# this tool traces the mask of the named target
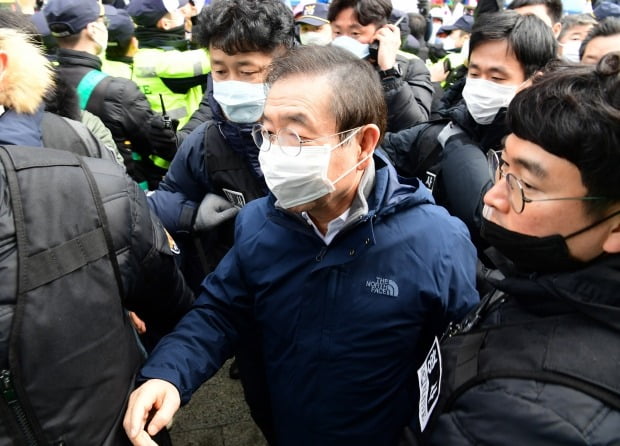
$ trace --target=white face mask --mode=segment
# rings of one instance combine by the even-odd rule
[[[467,77],[464,89],[462,94],[468,110],[472,116],[476,123],[483,125],[490,124],[494,119],[500,109],[507,106],[515,95],[518,86],[514,85],[504,85],[483,79],[473,78]]]
[[[577,40],[571,40],[563,44],[559,44],[562,46],[562,57],[569,62],[580,63],[579,52],[582,42],[583,41]]]
[[[237,123],[253,123],[258,121],[262,115],[266,97],[266,85],[263,83],[253,83],[238,81],[217,81],[213,80],[213,92],[214,98],[221,107],[226,117],[231,121]]]
[[[469,56],[469,39],[465,39],[465,40],[462,47],[460,51],[460,54],[466,58],[470,57]]]
[[[361,43],[355,39],[348,36],[339,36],[332,40],[331,44],[342,48],[350,52],[360,59],[363,59],[369,55],[369,45]]]
[[[101,48],[97,55],[104,54],[107,47],[108,41],[108,32],[106,27],[103,23],[95,22],[93,23],[97,28],[97,32],[92,34],[91,35],[94,42]]]
[[[330,36],[324,33],[311,31],[313,32],[306,32],[300,34],[300,40],[303,45],[315,45],[326,46],[332,41]]]
[[[309,146],[303,147],[297,156],[286,155],[277,144],[273,143],[269,149],[265,151],[266,145],[270,143],[265,138],[259,154],[259,162],[268,187],[278,200],[278,204],[283,208],[288,209],[312,202],[334,191],[336,183],[346,176],[370,157],[370,155],[361,160],[333,181],[330,181],[327,175],[332,151],[350,140],[360,129],[359,128],[337,145]],[[291,152],[295,152],[295,148],[291,148]]]
[[[456,46],[455,42],[453,38],[448,36],[442,39],[441,40],[443,47],[443,49],[447,51],[452,50],[456,48]]]

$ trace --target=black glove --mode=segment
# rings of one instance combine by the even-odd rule
[[[152,153],[170,162],[176,153],[177,147],[176,128],[178,127],[179,121],[175,119],[169,120],[160,114],[154,114],[149,123],[149,140],[151,144]]]
[[[194,224],[193,229],[197,231],[207,231],[216,227],[222,223],[236,216],[239,211],[240,210],[223,197],[212,193],[208,193],[201,202],[197,212]]]

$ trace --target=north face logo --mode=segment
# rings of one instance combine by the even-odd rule
[[[375,281],[367,281],[366,285],[370,290],[371,293],[390,296],[394,297],[398,297],[399,293],[399,289],[397,284],[393,280],[377,277]]]

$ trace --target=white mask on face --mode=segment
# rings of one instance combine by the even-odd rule
[[[465,39],[465,40],[462,47],[460,51],[460,54],[466,58],[470,57],[469,56],[469,39]]]
[[[91,37],[96,44],[101,48],[97,55],[104,54],[107,47],[108,41],[108,32],[104,23],[94,22],[94,26],[96,27],[96,33],[91,33]]]
[[[304,146],[296,157],[285,154],[277,144],[273,143],[269,149],[265,151],[265,146],[270,143],[265,139],[259,154],[259,161],[267,185],[278,201],[279,206],[288,209],[312,202],[334,191],[336,183],[346,176],[370,157],[370,155],[361,160],[333,181],[329,180],[327,175],[332,151],[350,140],[360,129],[359,128],[341,142],[334,146],[327,145],[319,146]],[[296,148],[290,148],[293,153]]]
[[[355,39],[348,36],[339,36],[332,40],[331,44],[342,48],[350,52],[360,59],[363,59],[369,55],[369,45],[361,43]]]
[[[562,57],[569,62],[580,63],[579,52],[582,42],[581,40],[571,40],[563,44],[559,44],[562,46]]]
[[[300,40],[303,45],[315,45],[326,46],[332,41],[330,36],[324,33],[311,31],[312,32],[305,32],[300,34]]]
[[[485,125],[490,124],[494,119],[500,109],[507,106],[515,95],[518,86],[514,85],[504,85],[483,79],[473,78],[467,77],[464,89],[462,94],[468,110],[477,124]]]
[[[443,49],[447,51],[452,50],[456,48],[456,46],[455,42],[453,38],[448,36],[442,39],[441,40],[443,47]]]
[[[237,123],[253,123],[258,121],[262,115],[266,97],[266,85],[263,83],[253,83],[238,81],[217,81],[213,80],[213,95],[215,99],[221,107],[226,117],[231,121]]]

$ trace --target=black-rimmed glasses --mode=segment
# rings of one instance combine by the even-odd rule
[[[498,183],[502,178],[506,178],[506,186],[510,204],[513,210],[519,214],[523,212],[526,203],[548,201],[575,200],[605,200],[609,198],[605,197],[589,196],[532,199],[525,196],[524,189],[522,181],[512,174],[503,172],[502,169],[504,162],[501,157],[501,151],[489,150],[487,154],[487,158],[490,176],[494,184]]]

